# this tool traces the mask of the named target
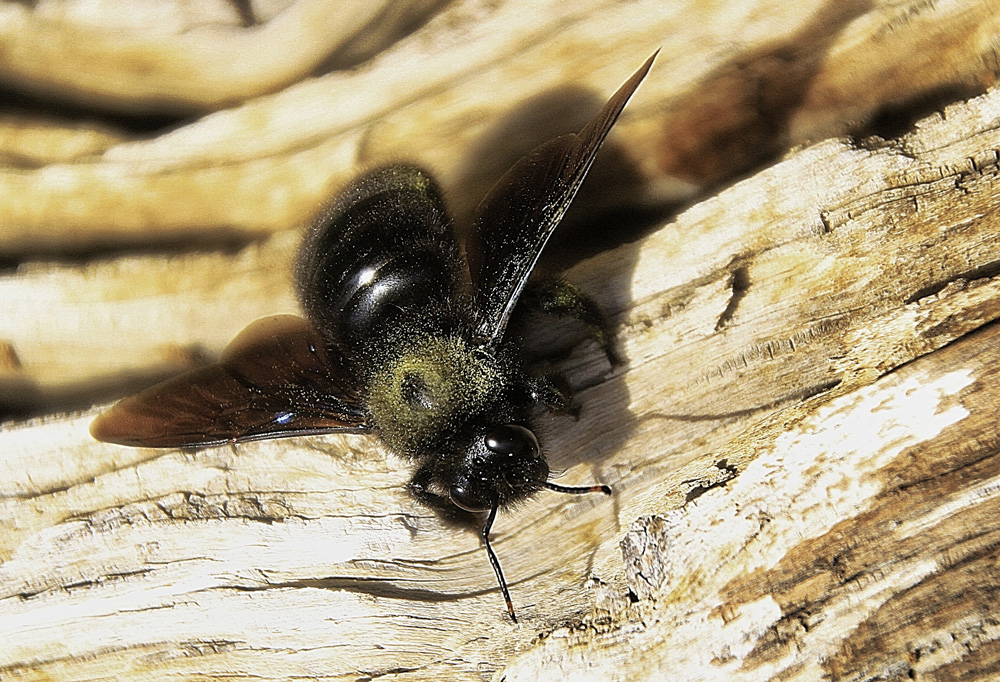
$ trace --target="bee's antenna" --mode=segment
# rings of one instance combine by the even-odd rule
[[[606,495],[611,495],[611,488],[606,485],[600,485],[572,487],[564,486],[547,481],[542,481],[541,485],[551,490],[562,493],[575,494],[579,494],[595,492],[600,492]]]
[[[489,558],[495,572],[503,595],[505,600],[508,612],[514,623],[518,623],[515,613],[506,582],[498,560],[489,542],[489,533],[499,508],[495,505],[491,510],[482,531],[482,535]]]

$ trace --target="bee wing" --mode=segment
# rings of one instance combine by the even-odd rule
[[[340,430],[367,431],[367,418],[352,378],[343,361],[305,319],[289,314],[260,319],[243,330],[224,351],[219,362],[175,377],[117,403],[93,422],[90,431],[97,440],[132,446],[165,447],[198,446]]]
[[[544,246],[578,191],[602,143],[627,102],[645,76],[656,56],[655,52],[610,99],[584,129],[578,133],[560,136],[536,148],[507,171],[485,197],[477,209],[467,244],[467,252],[478,312],[476,331],[479,338],[489,345],[495,344],[501,337],[511,314]]]

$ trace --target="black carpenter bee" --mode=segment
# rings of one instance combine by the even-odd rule
[[[217,363],[181,375],[123,400],[95,420],[90,433],[99,440],[131,446],[196,448],[259,439],[340,431],[377,433],[392,452],[415,463],[410,489],[420,499],[445,509],[486,516],[481,534],[512,619],[517,619],[500,565],[488,539],[497,511],[544,488],[564,493],[611,492],[607,486],[566,487],[548,481],[549,468],[528,423],[534,405],[566,410],[567,400],[551,381],[530,374],[515,334],[505,334],[510,320],[529,306],[523,293],[542,249],[578,191],[602,143],[627,102],[651,66],[655,53],[614,95],[582,131],[549,140],[516,163],[489,192],[476,211],[463,259],[437,185],[422,169],[400,165],[386,166],[355,179],[318,217],[300,250],[294,276],[306,317],[276,316],[257,321],[234,338]],[[542,286],[532,299],[542,310],[576,317],[589,326],[613,358],[602,317],[590,301],[569,285]]]

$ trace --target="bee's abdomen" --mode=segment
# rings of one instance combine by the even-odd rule
[[[421,317],[422,313],[447,307],[462,285],[461,262],[438,188],[428,175],[419,169],[403,166],[390,166],[371,172],[352,182],[334,203],[319,215],[300,252],[296,273],[300,297],[307,314],[328,340],[344,349],[350,356],[384,340],[390,328],[410,316]]]
[[[385,330],[390,325],[406,324],[409,316],[425,315],[446,305],[452,295],[450,264],[434,247],[387,256],[379,262],[363,264],[351,272],[334,293],[337,297],[330,306],[326,306],[318,313],[327,315],[326,327],[334,329],[338,340],[350,348],[361,348],[386,341]]]

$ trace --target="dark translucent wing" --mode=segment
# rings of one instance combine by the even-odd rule
[[[251,440],[338,430],[367,430],[367,419],[352,380],[338,355],[329,349],[307,320],[297,316],[283,315],[260,319],[243,330],[226,348],[218,363],[178,376],[123,400],[92,422],[91,433],[98,440],[132,446],[165,447],[216,445],[232,441]]]
[[[545,244],[577,193],[602,143],[627,102],[652,65],[655,54],[616,92],[595,117],[581,132],[558,137],[538,147],[517,163],[498,181],[477,209],[467,245],[467,251],[478,311],[477,336],[489,345],[495,344],[502,336],[510,315]]]

